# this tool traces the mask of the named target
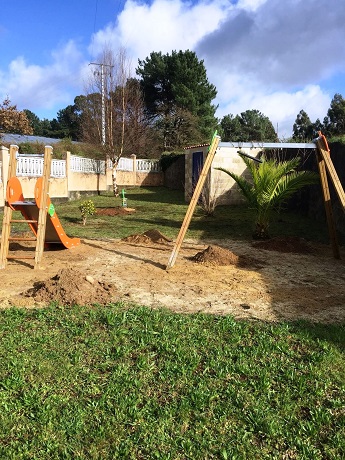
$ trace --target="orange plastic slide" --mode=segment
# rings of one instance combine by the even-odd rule
[[[39,214],[40,204],[40,199],[42,187],[42,178],[38,178],[35,188],[35,201],[25,201],[22,191],[21,183],[17,177],[13,177],[9,179],[7,186],[7,200],[9,205],[13,210],[20,211],[30,227],[33,233],[37,236],[37,231],[38,227],[37,223]],[[66,235],[56,213],[53,205],[48,196],[47,205],[47,214],[45,238],[45,246],[49,248],[54,246],[61,245],[66,248],[70,248],[78,246],[80,243],[80,238],[71,238]]]

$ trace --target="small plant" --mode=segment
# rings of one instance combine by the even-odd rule
[[[92,200],[87,200],[83,202],[82,202],[79,207],[80,212],[81,212],[83,224],[84,226],[86,223],[87,217],[92,215],[95,214],[96,211],[95,206]]]

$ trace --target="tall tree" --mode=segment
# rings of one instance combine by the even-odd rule
[[[57,121],[59,124],[59,128],[62,134],[62,138],[70,138],[75,141],[79,140],[81,136],[81,114],[76,103],[72,104],[74,105],[69,105],[65,108],[58,111],[57,116]]]
[[[33,131],[33,134],[37,136],[41,136],[42,134],[42,130],[41,121],[37,115],[31,111],[27,109],[24,109],[24,112],[28,120]]]
[[[309,117],[307,113],[302,109],[297,116],[295,122],[293,126],[293,139],[300,141],[304,141],[311,140],[315,137],[314,134],[314,126]]]
[[[9,98],[6,98],[0,105],[0,133],[4,133],[25,134],[30,135],[34,132],[27,117],[24,111],[18,111],[16,105],[11,105],[11,102]]]
[[[147,112],[153,121],[162,140],[163,150],[179,148],[187,143],[200,142],[208,140],[217,124],[215,116],[216,106],[212,105],[212,101],[216,96],[217,92],[215,86],[208,81],[204,62],[199,60],[194,52],[187,50],[164,55],[160,52],[153,52],[144,60],[139,60],[139,65],[136,71],[140,78]]]
[[[239,115],[234,116],[231,114],[224,116],[220,123],[222,138],[225,141],[245,142],[258,141],[273,141],[273,142],[277,140],[277,136],[272,123],[267,116],[266,116],[256,109],[243,112]]]
[[[340,93],[336,93],[333,98],[331,102],[330,107],[327,113],[328,121],[328,128],[331,134],[338,135],[345,134],[345,100]]]

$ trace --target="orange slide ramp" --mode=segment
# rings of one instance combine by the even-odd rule
[[[40,208],[40,199],[42,187],[42,177],[38,178],[35,187],[35,201],[25,201],[22,191],[21,183],[17,177],[13,177],[8,180],[7,189],[7,200],[9,205],[13,210],[21,212],[35,236],[37,236],[39,210]],[[78,246],[80,243],[80,238],[71,238],[66,235],[53,206],[48,196],[47,205],[47,216],[44,245],[48,248],[55,247],[60,245],[66,248],[70,248]]]

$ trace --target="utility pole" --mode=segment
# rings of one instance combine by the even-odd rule
[[[113,67],[115,66],[107,64],[91,62],[89,65],[93,65],[97,66],[101,68],[101,105],[102,127],[102,145],[104,146],[106,142],[106,131],[105,110],[105,76],[104,67],[114,68]]]

